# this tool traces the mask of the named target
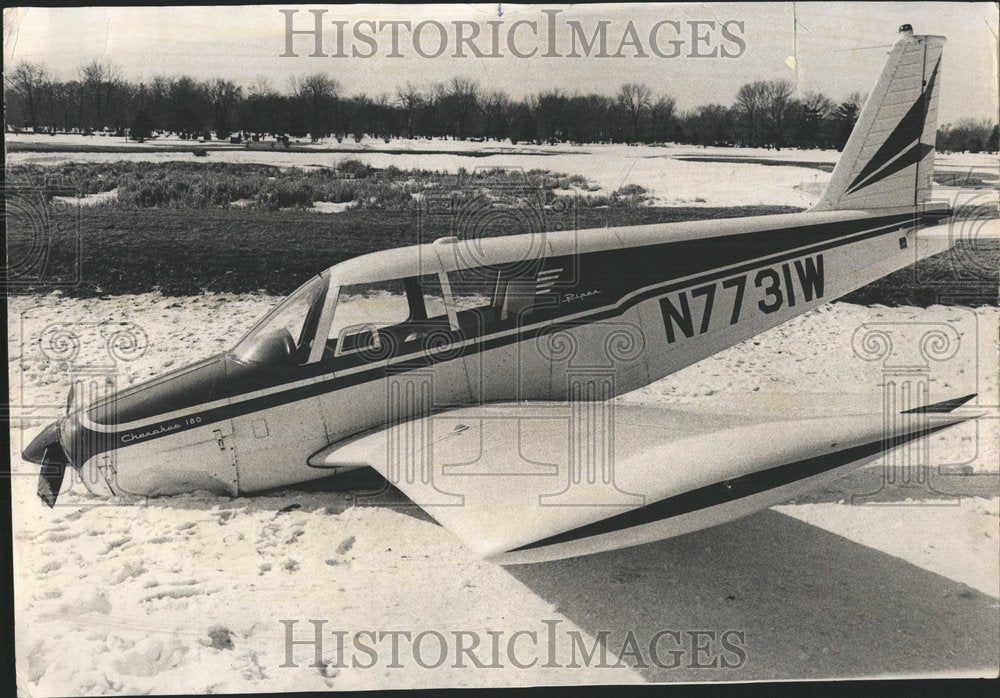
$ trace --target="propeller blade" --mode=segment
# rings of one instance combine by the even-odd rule
[[[51,508],[54,506],[60,490],[68,463],[62,448],[57,444],[52,444],[46,447],[42,460],[37,489],[38,496]]]

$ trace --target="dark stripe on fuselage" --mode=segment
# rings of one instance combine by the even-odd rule
[[[142,427],[117,433],[116,442],[121,446],[139,443],[240,415],[304,399],[422,367],[537,337],[543,334],[588,324],[620,315],[638,303],[673,291],[740,274],[758,267],[896,232],[895,225],[913,225],[914,215],[903,214],[778,230],[766,231],[580,254],[580,258],[595,258],[613,253],[632,252],[636,257],[617,260],[637,268],[607,267],[600,277],[586,277],[587,262],[580,263],[581,284],[605,282],[607,289],[618,287],[614,302],[607,302],[611,294],[596,295],[587,299],[594,305],[603,301],[602,306],[595,308],[572,304],[551,309],[564,315],[586,313],[582,318],[561,321],[558,314],[546,318],[544,307],[536,320],[532,312],[531,327],[520,329],[510,326],[496,327],[494,334],[509,331],[505,336],[474,335],[470,337],[452,333],[456,342],[475,340],[463,347],[449,346],[439,354],[430,353],[346,375],[226,405],[196,413],[201,422],[188,426],[183,419],[154,422],[156,415],[137,417],[119,413],[119,422],[151,420]],[[272,382],[257,385],[226,397],[238,398],[240,394],[349,369],[365,364],[364,357],[352,355],[341,358],[343,362],[324,362],[287,371]],[[724,244],[733,240],[744,243],[736,247],[743,253],[741,259]],[[547,265],[553,268],[568,257],[548,259]],[[654,250],[668,258],[658,267]],[[660,269],[659,281],[652,279],[651,268]],[[769,244],[749,245],[749,237]],[[568,292],[580,289],[582,285],[578,284],[561,290]],[[691,276],[690,268],[702,269],[701,275]],[[645,283],[622,285],[637,278]],[[623,302],[623,297],[631,293],[636,294]],[[155,433],[163,425],[170,429]],[[687,249],[671,249],[685,244]],[[684,276],[683,282],[672,280]],[[140,433],[148,435],[135,440]]]
[[[794,462],[726,481],[703,487],[543,539],[514,549],[508,552],[524,551],[583,539],[662,521],[734,501],[830,471],[951,426],[950,424],[919,430],[893,440],[880,440],[840,451]]]

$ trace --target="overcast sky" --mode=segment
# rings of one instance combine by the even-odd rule
[[[337,79],[346,93],[391,94],[408,81],[422,86],[457,74],[477,79],[485,88],[500,88],[515,96],[556,87],[569,92],[613,93],[623,81],[645,81],[656,92],[673,94],[682,110],[711,102],[730,104],[740,84],[753,79],[783,77],[795,80],[800,91],[820,90],[838,100],[853,91],[870,91],[901,23],[911,23],[916,32],[947,36],[942,72],[941,122],[953,122],[962,117],[998,119],[997,10],[996,3],[858,3],[802,2],[794,3],[735,4],[719,3],[587,6],[486,4],[435,6],[327,6],[323,17],[325,53],[337,51],[334,20],[346,22],[346,50],[371,51],[370,45],[350,38],[359,22],[405,20],[414,25],[426,20],[441,21],[448,33],[448,49],[438,58],[423,58],[414,50],[412,32],[400,28],[399,57],[393,57],[388,28],[376,34],[374,57],[309,57],[314,41],[308,36],[294,38],[298,58],[280,56],[285,50],[285,9],[298,9],[293,19],[296,29],[313,28],[312,6],[72,8],[4,9],[4,61],[8,67],[21,60],[41,62],[60,79],[74,78],[79,65],[98,58],[118,64],[125,78],[144,81],[157,74],[229,78],[247,87],[261,75],[282,91],[292,75],[324,71]],[[570,21],[578,22],[588,37],[607,19],[608,53],[615,53],[631,19],[648,57],[634,57],[635,48],[625,47],[621,58],[546,57],[546,9],[557,10],[557,53],[570,53]],[[476,43],[487,53],[492,52],[488,31],[498,32],[501,58],[455,57],[455,20],[475,21],[482,31]],[[680,22],[680,36],[672,25],[662,25],[658,36],[662,53],[669,53],[671,39],[684,41],[678,57],[660,58],[652,53],[647,40],[652,28],[664,19]],[[515,45],[522,52],[539,49],[534,59],[517,58],[506,46],[508,31],[519,20],[535,21],[539,32],[533,39],[527,26],[519,28]],[[421,34],[424,53],[433,53],[439,39],[433,26]],[[708,41],[693,49],[690,20],[710,22],[697,29]],[[713,49],[740,54],[734,58],[690,57]],[[729,27],[746,47],[722,35],[720,25],[732,21]]]

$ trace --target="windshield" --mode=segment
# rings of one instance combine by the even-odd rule
[[[323,305],[329,283],[328,272],[323,272],[310,280],[290,295],[248,332],[234,347],[233,352],[237,359],[244,362],[265,363],[298,363],[307,356]]]

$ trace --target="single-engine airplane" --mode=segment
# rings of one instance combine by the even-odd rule
[[[359,467],[372,467],[483,557],[505,563],[556,559],[639,544],[719,524],[792,498],[873,461],[887,450],[971,418],[958,408],[973,396],[901,407],[889,426],[881,412],[808,417],[714,416],[613,400],[915,262],[915,255],[942,252],[949,243],[915,245],[918,229],[946,218],[951,211],[930,202],[943,37],[915,35],[905,24],[819,202],[805,213],[515,235],[464,242],[454,238],[364,255],[330,267],[303,284],[227,351],[76,409],[43,430],[24,451],[24,459],[41,464],[39,496],[52,507],[69,466],[93,493],[159,495],[206,490],[235,496],[305,481]]]

